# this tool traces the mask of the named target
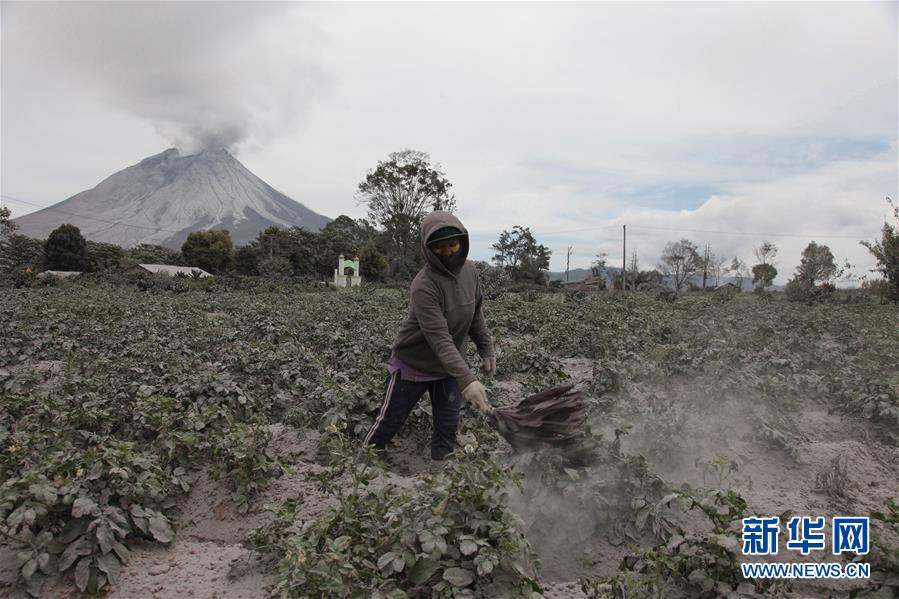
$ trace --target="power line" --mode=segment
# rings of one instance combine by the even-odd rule
[[[43,206],[2,194],[0,198],[6,200],[46,210],[51,210],[80,218],[109,224],[142,229],[158,232],[166,232],[176,234],[182,232],[162,228],[130,224],[119,221],[113,221],[71,212],[54,206]]]

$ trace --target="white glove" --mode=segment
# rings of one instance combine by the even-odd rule
[[[496,369],[496,356],[489,356],[487,357],[482,357],[481,368],[482,372],[486,374],[493,374]]]
[[[482,414],[486,415],[491,409],[487,399],[485,387],[478,381],[476,380],[466,386],[462,391],[463,398]]]

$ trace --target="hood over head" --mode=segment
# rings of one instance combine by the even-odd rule
[[[420,226],[421,250],[426,263],[435,271],[455,276],[456,272],[450,272],[437,255],[432,252],[427,246],[427,242],[433,234],[446,227],[453,227],[460,230],[463,234],[460,238],[461,246],[459,253],[461,257],[460,264],[464,264],[469,252],[469,239],[467,230],[456,216],[449,212],[443,211],[435,211],[425,216]]]

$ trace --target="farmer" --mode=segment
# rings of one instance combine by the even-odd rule
[[[467,230],[452,213],[436,210],[425,217],[420,228],[423,255],[426,264],[416,275],[411,285],[410,310],[392,346],[383,403],[363,443],[382,450],[399,430],[425,391],[430,395],[434,425],[431,447],[431,459],[445,460],[454,448],[462,397],[484,415],[490,411],[485,389],[464,360],[466,339],[470,337],[477,346],[483,372],[494,372],[496,363],[493,345],[482,311],[482,296],[477,268],[468,261],[469,242]]]

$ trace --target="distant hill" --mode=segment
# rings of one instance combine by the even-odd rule
[[[236,245],[242,245],[255,238],[260,231],[272,225],[283,227],[299,226],[312,231],[319,230],[332,219],[316,213],[273,188],[251,172],[225,149],[205,150],[197,154],[183,156],[177,149],[169,149],[111,175],[92,189],[84,191],[45,209],[14,219],[21,234],[36,238],[46,238],[52,230],[65,223],[76,225],[87,239],[128,247],[142,243],[150,243],[179,248],[191,231],[215,228],[228,228]]]

